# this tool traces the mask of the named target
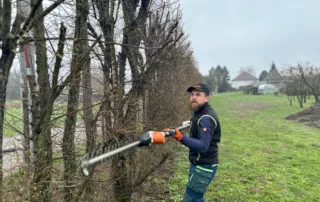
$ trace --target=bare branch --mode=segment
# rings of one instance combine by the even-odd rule
[[[64,52],[64,45],[66,34],[66,28],[63,23],[61,23],[60,34],[58,48],[56,55],[56,60],[55,62],[53,75],[52,82],[52,95],[54,96],[56,93],[58,81],[59,72],[61,67],[61,64]]]
[[[121,2],[121,0],[119,0],[118,3],[116,14],[116,17],[114,21],[114,26],[116,23],[118,18],[119,10]]]
[[[99,45],[100,43],[105,44],[112,44],[116,45],[129,47],[143,49],[158,49],[162,48],[162,46],[158,47],[160,46],[151,47],[137,46],[129,44],[124,43],[112,42],[108,42],[101,40],[99,40]],[[50,37],[46,38],[43,38],[39,39],[35,38],[23,38],[25,39],[24,42],[42,41],[45,40],[59,40],[59,38],[57,37]],[[90,39],[78,38],[77,40],[95,41],[96,41],[96,39],[93,34],[94,33],[91,33],[92,35],[95,39]],[[66,37],[66,40],[74,40],[74,38]]]
[[[85,62],[83,58],[81,59],[83,60],[79,61],[79,65],[80,64],[77,68],[74,74],[70,74],[64,81],[57,89],[56,93],[55,98],[58,97],[61,92],[68,83],[73,80],[76,75],[80,72],[82,66]],[[84,55],[89,54],[90,52],[98,42],[102,36],[101,34],[98,39],[92,44],[88,50]]]
[[[21,30],[20,35],[23,36],[23,31],[24,31],[28,32],[26,31],[31,30],[31,26],[29,29],[27,29],[29,25],[31,25],[32,20],[34,17],[36,13],[36,12],[41,5],[42,4],[42,0],[38,0],[33,6],[28,18],[26,20]]]
[[[10,31],[11,19],[11,1],[9,0],[5,0],[3,1],[3,5],[2,12],[3,12],[1,17],[2,23],[2,27],[0,27],[2,35],[0,35],[5,37]]]
[[[92,35],[95,39],[96,40],[97,40],[99,36],[98,35],[95,30],[92,26],[90,22],[87,23],[88,28],[90,31]],[[106,53],[105,48],[102,41],[100,40],[98,41],[100,48],[104,54],[105,55]]]
[[[41,5],[42,1],[43,0],[38,0],[33,7],[32,11],[31,11],[29,16],[26,21],[26,22],[22,28],[19,34],[20,35],[15,37],[18,38],[24,35],[22,34],[26,32],[27,32],[32,29],[36,22],[43,18],[47,15],[57,7],[63,2],[65,1],[63,0],[58,0],[55,2],[53,4],[43,11],[37,16],[35,16],[35,14],[40,5]]]

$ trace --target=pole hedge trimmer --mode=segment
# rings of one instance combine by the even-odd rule
[[[108,158],[125,151],[131,148],[138,146],[138,147],[149,146],[152,144],[164,144],[165,140],[165,138],[171,136],[175,135],[175,129],[170,129],[167,131],[162,132],[158,131],[150,131],[146,132],[141,136],[140,136],[138,141],[129,144],[125,146],[120,147],[112,151],[110,151],[92,158],[90,158],[89,154],[85,154],[82,159],[81,164],[81,168],[84,175],[88,176],[89,174],[89,167]],[[179,131],[190,127],[190,121],[185,121],[178,129]]]

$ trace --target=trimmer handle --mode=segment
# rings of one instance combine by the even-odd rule
[[[178,129],[179,131],[190,127],[190,121],[187,121],[183,122],[182,126],[178,127]],[[164,132],[165,136],[166,137],[175,135],[176,131],[175,133],[175,129],[171,129],[168,131]]]
[[[149,146],[152,144],[161,144],[165,143],[165,139],[166,137],[175,135],[176,132],[175,129],[170,129],[167,131],[160,132],[158,131],[150,131],[146,132],[141,136],[139,138],[140,143],[139,146]],[[190,121],[186,121],[184,122],[183,122],[182,126],[178,127],[178,130],[182,130],[186,128],[190,127]]]

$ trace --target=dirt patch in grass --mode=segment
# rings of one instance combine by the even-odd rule
[[[260,104],[253,104],[251,105],[243,105],[239,108],[243,109],[256,110],[258,110],[267,109],[271,107],[269,106],[268,106]]]
[[[236,118],[237,117],[241,119],[249,118],[250,116],[247,114],[242,114],[238,113],[240,114],[236,114]]]
[[[242,119],[249,118],[250,116],[251,115],[244,110],[261,110],[266,109],[271,107],[269,106],[268,106],[260,104],[247,104],[245,105],[239,105],[231,108],[231,110],[235,110],[236,111],[235,116]]]
[[[284,118],[287,120],[294,120],[312,127],[315,127],[320,129],[320,104],[315,104],[317,105],[312,106],[307,109],[304,110],[290,115]]]
[[[261,188],[257,187],[250,187],[249,190],[253,193],[260,193],[261,192]]]

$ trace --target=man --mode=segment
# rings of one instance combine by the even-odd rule
[[[208,103],[209,99],[209,90],[207,86],[203,84],[198,84],[188,88],[186,92],[190,92],[190,108],[193,112],[193,115],[191,119],[191,126],[189,136],[182,135],[178,129],[175,129],[176,131],[175,139],[184,145],[189,148],[189,159],[190,163],[189,174],[189,178],[184,195],[183,201],[190,201],[203,202],[205,193],[209,184],[210,184],[216,174],[218,163],[218,143],[220,142],[221,134],[221,130],[218,117],[216,113]]]

